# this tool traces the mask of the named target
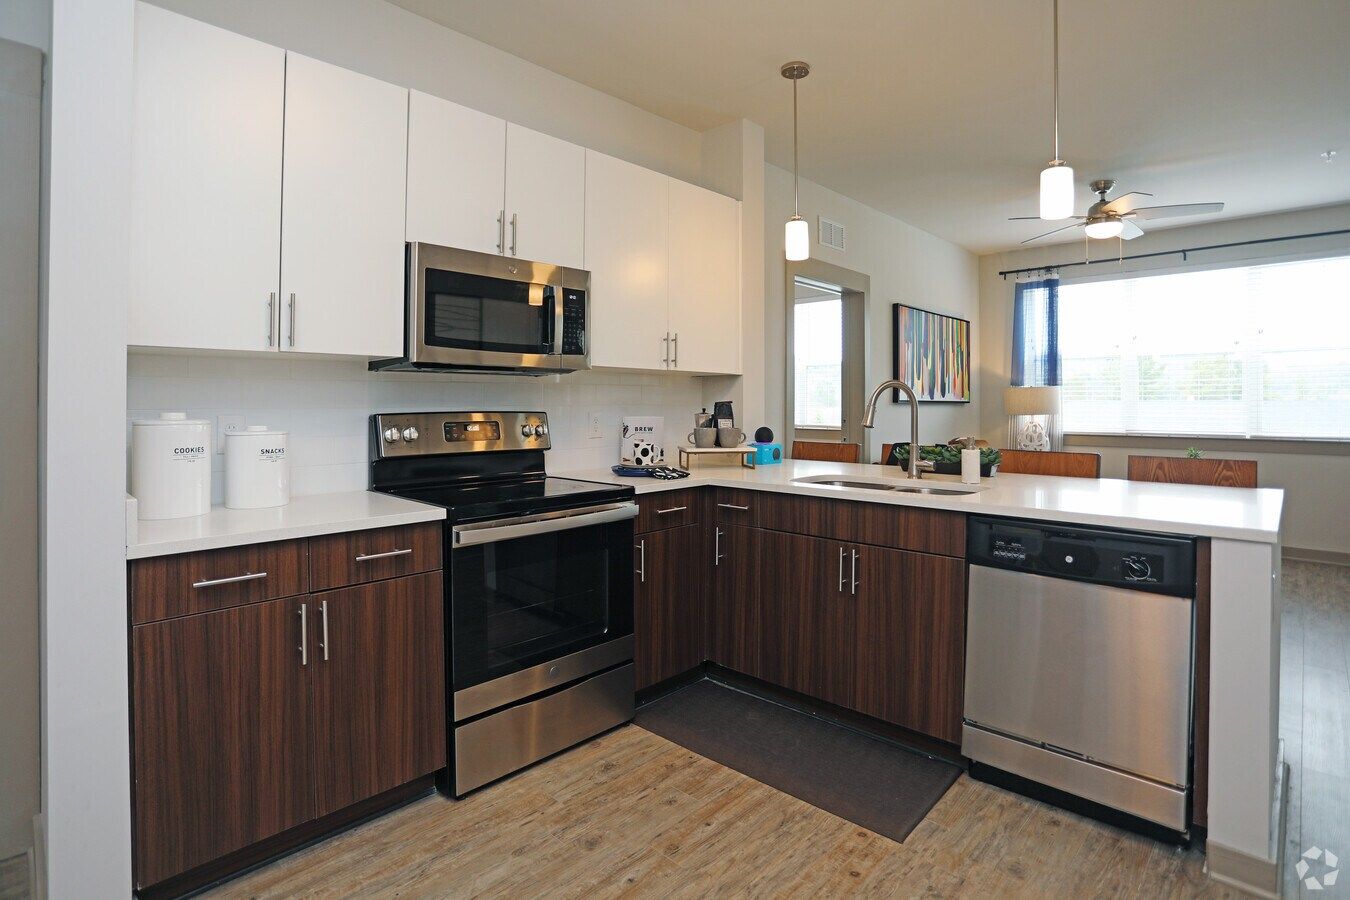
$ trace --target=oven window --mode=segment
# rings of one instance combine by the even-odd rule
[[[426,270],[425,343],[441,347],[524,354],[546,354],[552,351],[555,295],[553,287],[439,270]]]
[[[632,565],[633,559],[632,523],[627,521],[528,537],[453,550],[450,558],[453,690],[459,690],[633,633]]]

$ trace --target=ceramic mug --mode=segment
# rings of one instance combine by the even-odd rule
[[[725,448],[732,448],[740,446],[745,440],[745,433],[739,429],[734,427],[721,427],[716,429],[718,445]]]
[[[687,439],[697,448],[711,448],[716,446],[718,437],[718,429],[710,427],[698,427],[688,435]]]

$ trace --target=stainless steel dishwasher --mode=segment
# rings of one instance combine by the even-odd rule
[[[971,516],[968,526],[969,594],[962,752],[973,761],[971,775],[1166,838],[1185,839],[1189,819],[1195,548],[1192,538]]]

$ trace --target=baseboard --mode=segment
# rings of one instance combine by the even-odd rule
[[[1344,566],[1350,566],[1350,553],[1337,551],[1300,548],[1285,546],[1282,550],[1282,558],[1287,561],[1293,561],[1308,562]]]
[[[46,871],[46,824],[45,813],[40,812],[33,817],[33,836],[34,840],[32,850],[31,881],[32,893],[34,900],[44,900],[47,896]]]
[[[1287,830],[1289,765],[1283,759],[1283,740],[1278,749],[1275,790],[1271,812],[1270,857],[1258,857],[1209,840],[1206,845],[1206,872],[1212,880],[1252,896],[1279,900],[1284,846]]]

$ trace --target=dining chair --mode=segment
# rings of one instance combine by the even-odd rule
[[[792,458],[797,459],[855,463],[860,462],[861,452],[861,444],[854,443],[794,440],[792,446]]]
[[[1136,481],[1251,488],[1257,487],[1257,461],[1240,459],[1214,459],[1129,455],[1127,462],[1127,479]]]
[[[1101,458],[1099,453],[1054,451],[1031,451],[1004,449],[1000,451],[1002,459],[996,470],[1000,473],[1096,478],[1100,478]]]

